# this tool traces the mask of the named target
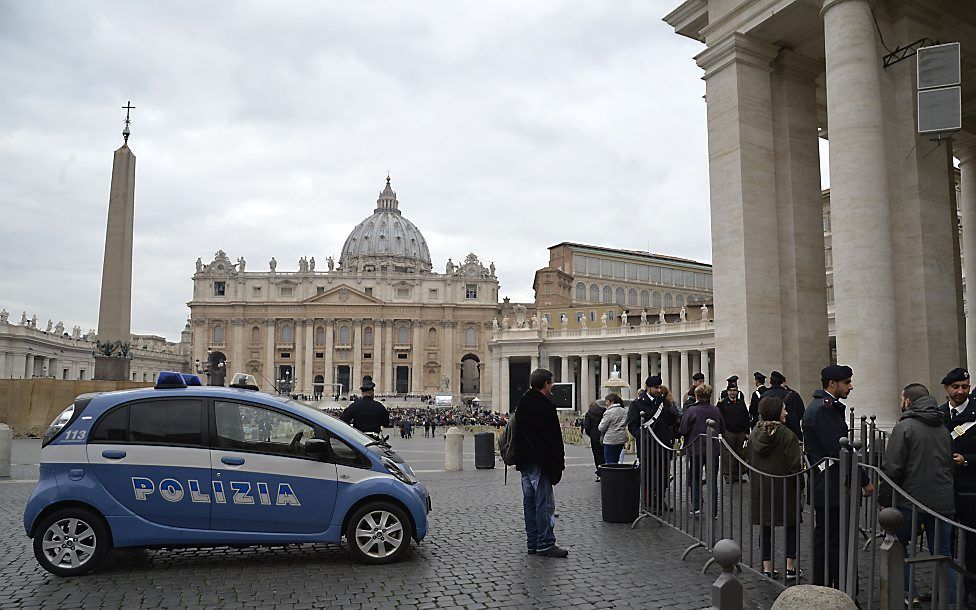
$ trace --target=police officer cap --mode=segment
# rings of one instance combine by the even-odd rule
[[[703,373],[699,372],[695,373],[692,377],[693,380],[698,381],[704,381],[705,378]]]
[[[766,378],[766,376],[762,373],[758,371],[754,373],[754,378],[759,381],[765,382]]]
[[[362,391],[370,391],[375,389],[375,385],[371,379],[365,379],[360,389]]]
[[[970,376],[967,370],[963,368],[954,368],[942,379],[942,385],[949,385],[961,381],[968,380]]]
[[[784,375],[781,372],[773,370],[770,375],[770,379],[771,383],[778,385],[783,383],[786,379]]]
[[[662,378],[657,375],[652,375],[647,377],[645,383],[646,387],[657,387],[662,385]]]
[[[836,381],[843,381],[852,378],[854,372],[850,366],[832,364],[822,369],[821,376],[823,382]]]
[[[731,375],[727,380],[727,381],[730,385],[733,384],[737,384],[738,379],[738,375]]]

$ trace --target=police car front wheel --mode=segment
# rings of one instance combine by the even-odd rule
[[[351,552],[358,561],[370,564],[380,564],[393,562],[399,560],[408,548],[410,537],[410,522],[402,510],[392,503],[374,502],[363,506],[354,513],[347,526],[346,537]]]
[[[100,517],[91,511],[80,507],[58,510],[47,516],[38,526],[33,541],[33,546],[36,559],[44,569],[58,576],[74,576],[88,573],[97,568],[108,552],[110,545],[108,528]]]

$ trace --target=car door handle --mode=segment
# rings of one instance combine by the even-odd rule
[[[101,453],[104,458],[116,460],[126,457],[126,451],[122,450],[105,450]]]
[[[244,458],[236,457],[225,457],[227,456],[221,458],[221,462],[225,464],[230,465],[236,466],[243,465],[245,462]]]

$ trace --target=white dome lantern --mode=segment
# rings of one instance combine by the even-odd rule
[[[395,193],[387,176],[385,189],[380,193],[374,213],[356,226],[346,239],[340,255],[339,266],[341,270],[366,272],[386,270],[393,272],[420,273],[431,271],[432,265],[429,250],[425,239],[418,228],[400,213]]]

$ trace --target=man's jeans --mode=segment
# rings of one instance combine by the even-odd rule
[[[937,553],[942,556],[953,557],[952,550],[952,542],[953,527],[944,521],[938,520],[939,534],[939,548],[935,550],[936,518],[929,514],[918,510],[917,517],[917,524],[924,527],[929,554]],[[904,547],[904,555],[907,560],[909,556],[909,544],[912,526],[912,510],[903,506],[897,507],[903,516],[903,525],[898,537]],[[948,568],[948,578],[949,604],[955,604],[955,599],[957,575],[954,569]],[[904,567],[904,594],[908,596],[910,567],[907,561]]]
[[[521,480],[523,496],[523,507],[528,550],[545,550],[555,545],[555,508],[553,490],[548,478],[542,474],[538,466],[533,465],[522,469],[521,474]]]

